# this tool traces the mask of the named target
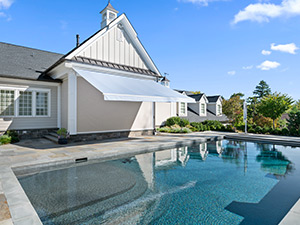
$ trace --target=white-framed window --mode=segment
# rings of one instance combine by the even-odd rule
[[[0,89],[0,116],[5,116],[3,117],[10,116],[14,116],[15,114],[15,92],[14,90]]]
[[[49,108],[48,100],[49,96],[48,92],[36,92],[36,116],[48,116],[48,111],[49,113],[48,106]]]
[[[185,115],[186,113],[186,103],[182,102],[180,104],[180,110],[179,108],[180,114],[181,115]]]
[[[19,116],[32,116],[32,106],[33,98],[32,100],[33,95],[31,91],[20,91],[19,94],[19,102],[18,107]]]
[[[201,114],[205,114],[205,104],[203,102],[201,105]]]
[[[221,105],[217,105],[217,111],[218,115],[221,115],[222,113]]]
[[[22,88],[15,86],[7,86],[1,87],[0,85],[0,117],[50,117],[50,102],[51,90],[49,89],[26,88]]]

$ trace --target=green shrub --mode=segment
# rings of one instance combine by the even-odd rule
[[[163,128],[158,128],[157,131],[166,133],[170,133],[171,131],[172,130],[168,127],[161,127]]]
[[[281,130],[282,135],[287,136],[289,135],[289,131],[286,127]]]
[[[255,129],[251,127],[248,131],[248,133],[255,133]]]
[[[203,131],[201,130],[200,129],[200,124],[196,122],[193,122],[189,124],[194,128],[191,130],[196,131]]]
[[[185,127],[191,123],[186,119],[182,118],[181,118],[179,124],[177,124],[181,127]]]
[[[270,134],[272,129],[272,128],[265,126],[264,126],[262,130],[262,133],[265,134]]]
[[[7,131],[6,133],[10,138],[11,136],[11,143],[16,143],[20,141],[18,133],[15,131]]]
[[[179,125],[179,124],[181,120],[181,118],[179,117],[172,117],[168,119],[167,120],[165,125],[169,127],[170,127],[176,124]]]
[[[258,134],[262,134],[263,130],[263,128],[259,126],[258,125],[255,129],[255,133]]]
[[[183,129],[182,127],[182,133],[192,133],[192,131],[188,128],[184,127]]]
[[[227,125],[226,127],[226,131],[229,132],[234,132],[234,129],[232,125]]]
[[[7,135],[3,135],[1,136],[0,137],[0,144],[7,144],[11,143],[11,137]]]

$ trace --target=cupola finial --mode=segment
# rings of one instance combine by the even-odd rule
[[[106,26],[116,18],[117,18],[117,16],[119,12],[111,5],[110,0],[108,0],[108,4],[107,5],[100,13],[102,16],[101,28],[104,28]]]

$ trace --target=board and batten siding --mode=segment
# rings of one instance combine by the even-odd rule
[[[145,64],[130,40],[127,36],[125,32],[121,30],[116,26],[115,26],[103,35],[97,39],[78,54],[77,56],[80,56],[100,60],[113,63],[144,69],[148,69]]]
[[[37,84],[32,84],[33,82],[28,81],[28,83],[26,83],[22,82],[22,84],[15,82],[2,82],[0,79],[0,86],[28,86],[28,88],[46,89],[50,89],[51,91],[51,95],[50,102],[51,106],[50,116],[44,117],[8,117],[4,118],[0,117],[0,127],[3,127],[7,125],[3,123],[8,123],[9,121],[11,122],[8,128],[8,130],[19,130],[42,129],[48,129],[57,128],[57,121],[58,117],[57,112],[57,100],[58,88],[54,86],[50,86]]]
[[[95,133],[102,132],[125,131],[134,131],[149,130],[153,129],[153,104],[150,102],[128,102],[108,101],[104,101],[104,97],[103,94],[82,78],[77,78],[77,85],[78,90],[77,97],[77,133]]]

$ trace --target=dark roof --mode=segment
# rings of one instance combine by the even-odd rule
[[[182,90],[174,89],[174,91],[176,91],[182,94],[185,93],[188,95],[192,95],[194,94],[190,91]]]
[[[212,120],[219,121],[224,123],[229,121],[229,119],[225,116],[227,115],[222,114],[222,116],[217,116],[213,113],[211,111],[207,110],[207,115],[206,117],[200,116],[194,111],[188,107],[187,117],[184,118],[186,118],[191,122],[203,122],[207,120]]]
[[[64,55],[61,54],[40,50],[11,44],[0,42],[0,77],[15,78],[33,80],[52,81],[56,81],[48,76],[41,76],[42,73],[54,63]]]
[[[156,77],[160,77],[156,73],[150,70],[142,69],[119,64],[113,63],[108,62],[84,57],[78,56],[80,57],[75,57],[71,60],[74,61],[79,62],[81,63],[95,65],[108,68],[120,70],[130,72],[136,73],[153,76]]]
[[[190,97],[194,99],[198,102],[200,101],[204,94],[202,93],[203,94],[199,94],[187,95]]]
[[[207,96],[207,98],[210,104],[211,103],[216,103],[217,102],[220,97],[221,99],[221,96],[219,95],[215,96]]]
[[[165,75],[161,81],[162,82],[167,81],[165,82],[170,82],[169,78],[168,80],[166,76]]]

